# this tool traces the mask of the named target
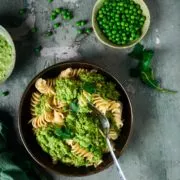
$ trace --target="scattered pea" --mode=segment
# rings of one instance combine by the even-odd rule
[[[86,30],[85,28],[85,33],[89,34],[93,31],[92,28],[87,28]]]
[[[34,52],[37,54],[39,54],[42,49],[42,46],[41,45],[37,46],[35,49],[34,47]]]
[[[60,27],[61,24],[60,23],[56,23],[52,26],[56,29],[59,27]]]
[[[62,12],[62,8],[56,8],[55,11],[57,14],[61,14]]]
[[[79,34],[83,34],[84,32],[84,30],[82,29],[78,29],[77,32]]]
[[[53,2],[53,0],[48,0],[49,3]]]
[[[31,29],[31,32],[34,33],[38,31],[39,30],[35,27]]]
[[[22,15],[24,15],[27,11],[27,9],[25,8],[23,8],[19,10],[19,14]]]
[[[45,37],[49,37],[53,35],[53,32],[51,31],[49,31],[45,33]]]
[[[51,15],[50,18],[51,20],[55,20],[57,17],[57,15]]]

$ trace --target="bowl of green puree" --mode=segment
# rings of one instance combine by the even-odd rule
[[[11,37],[5,28],[3,28],[0,24],[0,84],[1,84],[7,80],[7,79],[11,74],[14,68],[15,62],[16,57],[15,48],[13,41]]]
[[[141,41],[146,34],[149,28],[150,24],[150,14],[149,10],[147,6],[143,0],[97,0],[97,1],[94,6],[92,14],[92,23],[95,34],[100,41],[104,44],[110,47],[120,49],[129,48]]]

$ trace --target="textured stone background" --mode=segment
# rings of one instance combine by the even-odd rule
[[[134,114],[134,131],[128,147],[119,160],[126,175],[128,180],[180,180],[180,119],[180,93],[175,95],[161,94],[150,89],[141,84],[139,80],[131,79],[128,75],[128,69],[135,64],[134,60],[128,59],[127,54],[128,50],[121,51],[108,48],[99,43],[93,34],[79,43],[75,43],[76,33],[76,29],[72,26],[75,21],[83,18],[84,19],[91,17],[92,7],[96,0],[55,0],[52,4],[48,5],[47,0],[0,0],[0,24],[9,24],[17,15],[19,8],[27,7],[30,9],[23,25],[16,29],[9,29],[16,41],[17,55],[17,61],[15,69],[12,75],[5,84],[0,86],[0,90],[10,90],[10,96],[0,98],[0,110],[5,111],[13,116],[15,126],[17,127],[17,117],[18,107],[23,91],[31,79],[43,69],[55,63],[71,59],[80,59],[95,63],[109,71],[114,75],[122,82],[126,81],[125,86],[130,96],[132,102]],[[160,79],[163,86],[180,91],[180,85],[179,81],[180,75],[180,61],[179,57],[180,47],[180,39],[179,35],[180,29],[180,1],[176,0],[146,0],[150,10],[152,19],[151,27],[146,37],[143,42],[148,47],[152,47],[156,49],[156,53],[153,63],[155,72]],[[42,35],[51,25],[49,19],[50,9],[61,6],[65,6],[71,8],[74,12],[75,18],[70,22],[66,23],[59,29],[55,35],[49,38],[42,37]],[[104,179],[114,180],[118,179],[115,167],[111,167],[103,172],[89,177],[81,178],[72,178],[53,175],[55,180],[68,180],[72,179],[77,180],[95,180]],[[26,37],[22,38],[28,31],[29,27],[33,27],[34,23],[39,28],[39,32],[30,39]],[[43,49],[39,57],[35,56],[32,49],[39,44],[43,45]]]

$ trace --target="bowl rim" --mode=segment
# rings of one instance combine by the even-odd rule
[[[147,11],[147,13],[148,19],[146,19],[147,25],[146,31],[144,31],[140,37],[132,43],[131,44],[123,45],[116,45],[114,44],[111,42],[110,43],[112,43],[112,44],[110,44],[109,45],[109,41],[108,39],[107,42],[102,39],[99,35],[97,31],[96,24],[98,23],[95,23],[96,19],[96,13],[97,7],[102,1],[106,1],[104,0],[97,0],[94,5],[92,12],[92,26],[95,34],[98,40],[103,44],[109,47],[116,49],[125,49],[130,48],[134,46],[142,40],[146,35],[148,31],[150,26],[151,18],[149,9],[147,5],[144,1],[145,0],[140,0],[142,1],[138,3],[138,4],[142,3],[145,7]],[[102,37],[103,35],[106,39],[106,37],[102,34]],[[134,0],[132,1],[137,1],[135,0]]]
[[[119,81],[105,69],[100,67],[97,65],[96,64],[82,61],[75,61],[71,60],[73,61],[67,61],[58,63],[48,67],[37,74],[28,84],[21,98],[18,110],[18,130],[22,144],[23,144],[26,150],[33,160],[42,167],[47,170],[49,170],[55,173],[55,174],[67,176],[72,177],[83,177],[88,176],[99,173],[99,172],[103,171],[108,168],[113,164],[113,161],[108,164],[101,169],[94,171],[89,172],[86,174],[77,174],[75,175],[61,172],[57,171],[53,168],[43,164],[39,159],[34,156],[30,149],[28,148],[27,143],[24,138],[22,129],[21,124],[22,119],[21,116],[22,108],[24,100],[30,88],[34,83],[34,82],[37,78],[42,77],[42,75],[53,69],[62,65],[69,65],[69,67],[73,64],[77,64],[82,65],[82,64],[91,66],[92,67],[96,68],[103,72],[104,72],[113,78],[121,88],[125,95],[127,99],[129,105],[130,111],[130,130],[126,141],[124,145],[117,158],[119,158],[121,155],[125,150],[126,149],[132,135],[133,128],[133,124],[134,120],[133,115],[132,104],[128,95],[125,89]]]
[[[1,35],[5,38],[12,48],[12,62],[11,67],[10,67],[6,76],[1,82],[0,80],[0,85],[4,83],[11,75],[15,67],[16,59],[16,50],[15,45],[11,36],[7,30],[1,25],[0,26],[0,35]]]

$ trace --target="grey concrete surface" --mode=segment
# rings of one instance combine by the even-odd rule
[[[6,24],[17,16],[18,9],[26,7],[30,9],[25,20],[25,24],[17,29],[9,29],[16,40],[17,58],[16,66],[13,73],[6,83],[0,86],[0,90],[10,90],[10,95],[6,97],[0,97],[0,110],[10,113],[14,119],[14,124],[17,128],[17,120],[18,106],[23,92],[30,80],[43,69],[53,64],[71,59],[80,59],[95,63],[106,69],[118,78],[122,82],[126,81],[124,85],[130,96],[132,102],[134,115],[134,127],[133,134],[127,149],[119,159],[125,174],[128,180],[180,180],[180,92],[175,95],[165,94],[161,94],[144,86],[138,79],[133,79],[129,77],[128,72],[129,68],[135,66],[135,61],[127,57],[128,50],[119,51],[108,48],[99,43],[93,34],[83,40],[79,43],[75,42],[77,28],[73,27],[74,22],[80,19],[90,19],[93,5],[96,0],[54,0],[53,4],[48,4],[46,0],[0,0],[0,24]],[[176,0],[146,0],[151,13],[151,26],[149,31],[143,42],[148,47],[152,47],[156,49],[156,53],[153,62],[154,69],[157,76],[161,82],[162,86],[180,91],[180,61],[179,55],[180,49],[180,1]],[[49,18],[50,12],[54,7],[64,6],[68,7],[74,11],[75,18],[71,21],[63,24],[54,36],[45,39],[42,35],[51,25]],[[82,178],[74,178],[59,176],[52,174],[54,180],[117,180],[118,178],[115,167],[112,167],[98,174]],[[31,27],[35,24],[39,29],[38,33],[32,36],[33,38],[22,37],[26,32],[28,27]],[[40,56],[34,55],[32,48],[39,44],[42,44],[43,49]],[[12,14],[12,18],[6,18]]]

